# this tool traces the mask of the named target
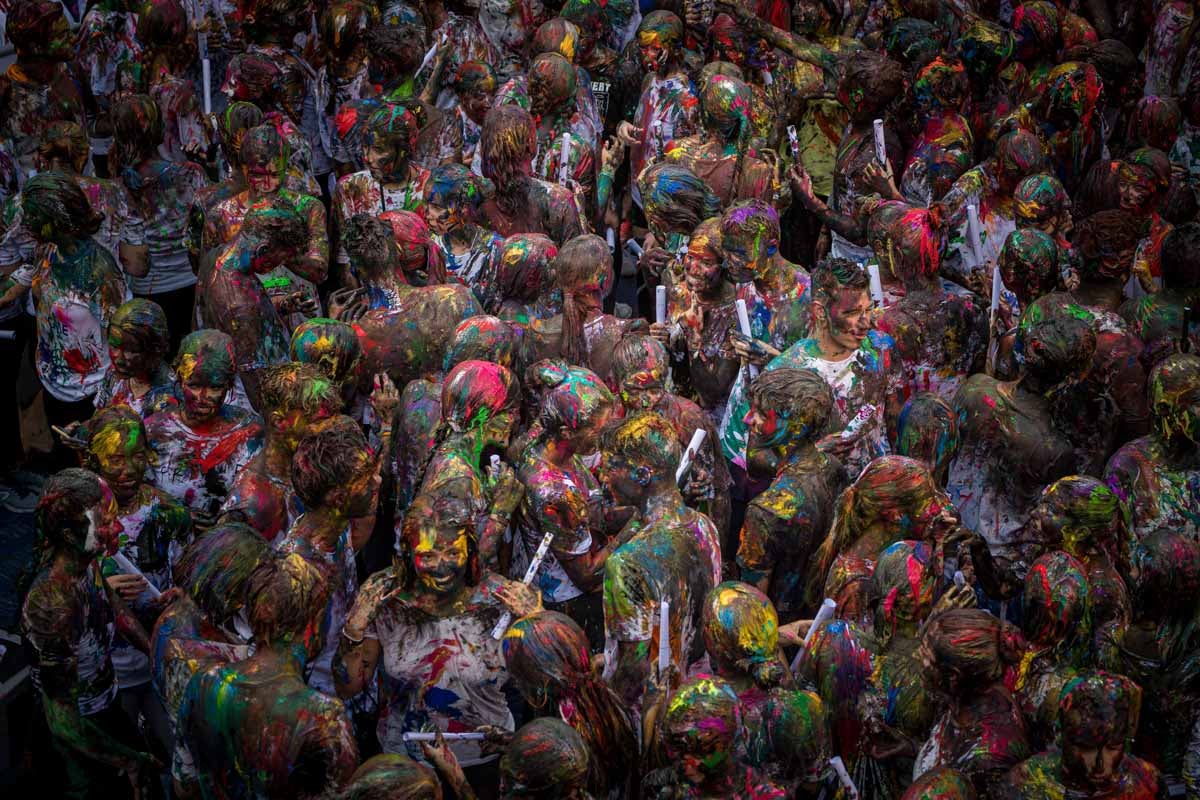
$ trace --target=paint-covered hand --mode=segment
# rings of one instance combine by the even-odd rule
[[[802,646],[805,637],[812,624],[812,620],[796,620],[792,622],[782,625],[778,629],[778,640],[781,645],[786,646]]]
[[[601,163],[601,171],[612,176],[617,171],[623,162],[625,154],[625,149],[623,143],[615,136],[607,138],[602,146]]]
[[[354,322],[367,312],[367,298],[365,290],[358,288],[342,288],[331,293],[329,297],[329,317],[346,322]]]
[[[672,260],[672,255],[663,248],[659,247],[645,249],[639,261],[639,266],[644,269],[646,273],[656,277],[660,277]]]
[[[493,591],[495,597],[518,618],[527,616],[543,610],[542,596],[540,591],[519,581],[505,581]]]
[[[106,578],[106,582],[111,590],[115,591],[122,600],[128,603],[136,600],[145,590],[148,584],[145,578],[137,575],[115,574]]]
[[[281,316],[285,316],[296,313],[312,317],[321,313],[317,299],[309,296],[301,292],[292,292],[272,299],[277,311]]]
[[[640,144],[640,138],[643,133],[643,129],[635,126],[630,121],[623,121],[618,124],[616,132],[616,137],[624,146],[632,146]]]
[[[833,455],[844,462],[852,453],[859,440],[859,436],[844,437],[839,433],[834,433],[821,438],[815,445],[817,449],[827,455]]]
[[[370,398],[370,403],[373,411],[382,424],[386,426],[391,424],[400,400],[400,394],[391,378],[385,373],[377,373],[374,377],[373,388]]]
[[[761,367],[765,366],[776,357],[780,355],[780,351],[769,344],[745,335],[738,331],[730,329],[729,340],[735,357],[745,362]]]
[[[819,202],[813,190],[811,177],[802,165],[797,163],[788,171],[788,176],[794,195],[799,198],[806,208],[812,209]]]
[[[403,590],[403,582],[394,568],[390,567],[372,574],[357,591],[353,606],[348,614],[342,630],[342,636],[354,643],[361,642],[368,627],[381,607],[387,600]]]
[[[513,739],[513,732],[496,726],[486,725],[478,727],[476,731],[484,734],[485,738],[480,747],[482,753],[501,755],[507,750]]]
[[[872,160],[863,168],[862,175],[865,183],[868,188],[885,198],[892,198],[899,195],[895,185],[890,163],[886,165],[880,165],[876,160]]]
[[[687,474],[683,492],[685,499],[690,506],[695,507],[704,502],[712,500],[713,492],[712,473],[698,463],[694,463]]]
[[[671,348],[671,333],[672,325],[669,323],[652,323],[650,326],[650,335],[670,351]]]
[[[462,768],[454,754],[439,731],[435,742],[431,743],[425,742],[421,743],[421,749],[426,759],[433,765],[439,776],[454,792],[458,797],[473,796]]]
[[[956,609],[968,609],[977,607],[977,598],[973,586],[965,582],[962,586],[952,585],[939,599],[931,613],[931,617],[945,611]]]
[[[502,461],[495,475],[490,477],[491,497],[491,513],[509,516],[516,510],[523,498],[525,492],[524,487],[512,467]]]

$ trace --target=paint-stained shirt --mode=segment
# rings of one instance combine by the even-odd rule
[[[144,418],[166,409],[180,401],[174,372],[164,365],[160,365],[159,369],[152,378],[150,390],[139,396],[134,394],[131,388],[129,379],[119,377],[111,370],[106,374],[93,399],[94,406],[98,409],[110,406],[123,405],[127,406]]]
[[[346,231],[354,215],[361,213],[377,216],[388,211],[405,211],[420,212],[424,206],[424,191],[430,176],[430,171],[410,164],[411,180],[399,185],[386,187],[367,170],[352,173],[339,178],[332,200],[332,215],[339,231]],[[340,241],[337,246],[337,261],[341,264],[349,264],[349,255]]]
[[[1105,480],[1122,503],[1132,535],[1140,539],[1160,528],[1169,528],[1200,542],[1200,460],[1193,458],[1191,463],[1182,467],[1171,465],[1166,450],[1155,436],[1145,436],[1123,445],[1110,459],[1104,473]]]
[[[214,420],[202,429],[194,429],[184,422],[179,411],[174,409],[152,415],[145,422],[148,441],[157,458],[150,471],[156,486],[181,502],[188,508],[208,513],[216,510],[229,493],[238,472],[261,449],[263,442],[262,422],[257,416],[236,407],[225,405]]]
[[[589,505],[591,498],[599,496],[599,485],[578,458],[569,470],[559,468],[542,459],[527,455],[517,473],[526,490],[518,526],[518,542],[515,548],[510,575],[521,578],[545,535],[553,532],[549,550],[534,580],[546,603],[560,603],[580,596],[584,593],[571,580],[559,561],[559,557],[578,557],[591,551],[593,540],[589,525],[590,520]]]
[[[432,728],[446,732],[468,732],[486,724],[513,731],[514,721],[502,691],[508,679],[500,643],[490,636],[504,609],[494,597],[495,577],[488,578],[470,590],[460,610],[452,616],[436,619],[415,606],[409,598],[402,596],[389,599],[380,607],[364,636],[378,641],[381,647],[381,710],[377,731],[384,752],[406,754],[419,760],[423,756],[417,743],[403,743],[403,732]],[[494,759],[481,753],[478,741],[453,741],[449,744],[462,766],[472,766]]]
[[[47,569],[34,580],[25,601],[22,616],[22,630],[31,647],[33,680],[35,687],[51,696],[60,697],[74,695],[79,713],[86,716],[105,710],[115,699],[118,687],[111,658],[115,628],[115,617],[99,566],[94,560],[77,580],[56,580]]]

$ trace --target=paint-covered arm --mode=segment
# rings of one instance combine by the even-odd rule
[[[769,44],[791,55],[799,60],[829,71],[837,71],[838,61],[837,55],[820,45],[784,31],[760,19],[751,13],[740,3],[735,3],[728,0],[722,0],[718,3],[726,13],[731,13],[748,35],[766,40]]]
[[[144,627],[121,598],[118,593],[106,584],[109,600],[114,612],[116,630],[126,641],[143,653],[148,655],[150,651],[149,637]]]
[[[773,529],[778,522],[777,516],[768,510],[761,508],[757,499],[748,507],[740,536],[736,559],[741,572],[741,580],[754,586],[762,591],[767,592],[773,575],[775,558],[771,544],[775,540]]]

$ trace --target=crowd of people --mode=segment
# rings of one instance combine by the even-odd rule
[[[1008,800],[1200,798],[1200,190],[1200,7],[1184,0],[441,0],[8,0],[5,29],[16,59],[0,77],[0,374],[0,438],[8,465],[41,472],[34,552],[16,587],[37,710],[23,727],[24,768],[40,796],[92,798],[741,798]]]

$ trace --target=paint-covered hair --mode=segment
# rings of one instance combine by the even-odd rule
[[[1106,552],[1114,565],[1123,565],[1128,541],[1123,515],[1117,496],[1105,483],[1091,476],[1075,475],[1058,479],[1043,490],[1036,507],[1042,514],[1042,528],[1045,533],[1056,533],[1062,536],[1061,548],[1077,557],[1084,557],[1091,548]],[[1051,520],[1059,523],[1061,529],[1051,532],[1045,529]]]
[[[828,308],[837,300],[840,292],[846,290],[869,291],[869,276],[863,267],[848,259],[833,257],[829,257],[817,263],[812,272],[811,290],[814,302],[821,302]]]
[[[749,731],[753,750],[760,764],[765,762],[768,775],[786,780],[797,779],[802,783],[814,783],[820,780],[829,762],[832,752],[828,715],[820,697],[814,692],[778,687],[770,691],[762,710],[761,723],[756,730]]]
[[[286,170],[288,157],[287,146],[275,125],[271,124],[261,124],[246,131],[241,140],[238,152],[239,162],[244,165],[273,165],[277,176],[282,178]]]
[[[379,10],[375,5],[357,0],[339,0],[328,4],[320,18],[319,33],[323,44],[327,47],[331,60],[343,60],[352,58],[364,48],[370,30],[379,24],[380,16]]]
[[[631,771],[637,758],[637,734],[624,702],[591,668],[588,639],[581,627],[571,618],[558,612],[541,611],[517,620],[509,627],[501,643],[508,672],[527,695],[552,697],[564,708],[573,709],[573,718],[580,723],[578,731],[588,745],[594,757],[590,766],[593,789],[617,783],[611,771]]]
[[[378,217],[367,213],[357,213],[351,217],[342,234],[342,239],[353,269],[359,274],[368,279],[378,281],[402,272],[400,268],[400,256],[391,225]]]
[[[602,450],[606,455],[617,456],[629,462],[647,466],[661,479],[672,480],[680,460],[682,447],[673,425],[661,415],[651,412],[643,412],[626,417],[604,431],[602,439]]]
[[[1053,551],[1038,558],[1030,567],[1024,583],[1022,629],[1025,637],[1032,649],[1052,652],[1057,656],[1055,662],[1075,666],[1089,644],[1091,631],[1090,590],[1085,567],[1070,555],[1062,551]]]
[[[38,143],[38,154],[44,163],[49,164],[56,162],[68,164],[77,172],[81,172],[90,154],[90,142],[86,132],[79,123],[71,120],[60,120],[49,123]]]
[[[251,41],[258,41],[263,35],[276,34],[283,35],[289,42],[294,34],[307,29],[311,7],[310,0],[239,0],[240,17]]]
[[[665,48],[678,48],[683,39],[684,27],[682,20],[675,14],[670,11],[662,10],[656,10],[644,16],[637,30],[636,39],[639,44],[644,45],[655,43]]]
[[[826,431],[833,413],[834,403],[833,393],[827,382],[812,369],[783,368],[762,372],[751,384],[749,394],[751,404],[759,410],[769,410],[788,417],[797,432],[807,429],[809,437],[815,439]]]
[[[935,478],[944,477],[943,466],[947,467],[957,452],[959,445],[959,424],[957,414],[945,400],[931,392],[921,392],[912,396],[904,405],[899,416],[895,454],[916,459],[926,464]]]
[[[485,425],[490,418],[502,412],[516,412],[520,409],[521,393],[520,383],[512,371],[495,363],[476,360],[461,362],[448,373],[443,384],[441,397],[442,421],[452,432],[463,433],[471,429]]]
[[[935,275],[939,272],[942,243],[940,212],[935,208],[909,208],[889,226],[888,255],[892,273],[906,283]]]
[[[1077,676],[1067,683],[1060,698],[1058,720],[1061,745],[1069,742],[1082,748],[1102,748],[1111,743],[1113,738],[1119,738],[1131,743],[1138,727],[1142,693],[1140,687],[1127,677],[1100,671]]]
[[[119,100],[114,106],[111,113],[114,145],[119,147],[122,158],[122,166],[130,167],[142,160],[153,157],[163,140],[164,132],[162,113],[154,99],[146,94],[135,94]]]
[[[472,360],[489,361],[511,369],[515,358],[517,341],[513,329],[504,321],[497,317],[484,315],[477,315],[464,320],[458,324],[446,352],[443,364],[444,371],[448,372],[459,363]]]
[[[1066,211],[1071,211],[1071,201],[1062,184],[1057,178],[1047,173],[1041,173],[1025,177],[1018,184],[1013,194],[1014,208],[1017,224],[1025,226],[1034,226],[1046,223]]]
[[[580,37],[580,31],[578,26],[572,22],[561,17],[555,17],[543,23],[535,32],[532,42],[532,54],[556,53],[574,64],[577,60]]]
[[[387,753],[373,756],[357,768],[337,800],[444,800],[440,780],[434,769],[403,754]]]
[[[310,364],[288,363],[269,367],[263,370],[260,385],[261,402],[264,413],[275,412],[286,415],[298,410],[308,419],[340,412],[343,404],[339,388],[316,366]]]
[[[48,0],[19,0],[8,7],[5,22],[5,34],[21,59],[32,59],[58,55],[54,60],[62,61],[70,51],[58,52],[54,46],[56,37],[62,44],[63,38],[71,36],[62,5]],[[61,35],[55,36],[58,31]]]
[[[34,521],[38,537],[51,548],[62,547],[81,547],[86,538],[91,522],[87,513],[100,502],[104,495],[104,486],[101,478],[92,471],[76,468],[67,468],[46,479],[35,510]]]
[[[397,168],[406,163],[416,150],[420,126],[413,111],[406,106],[395,104],[386,104],[372,114],[367,123],[365,130],[364,140],[367,145],[391,149],[395,155]]]
[[[209,380],[211,386],[231,386],[236,376],[236,364],[231,337],[223,332],[213,329],[201,329],[185,336],[181,343],[173,368],[181,384],[189,379],[198,367]]]
[[[880,553],[868,589],[868,599],[874,608],[874,632],[883,642],[897,635],[911,636],[932,611],[941,577],[941,562],[928,542],[906,540],[891,544]]]
[[[1139,618],[1157,623],[1156,637],[1168,664],[1181,654],[1194,651],[1197,628],[1195,609],[1200,593],[1200,545],[1181,532],[1160,528],[1137,542],[1132,552],[1133,578],[1130,583],[1130,598]]]
[[[42,172],[27,180],[21,195],[21,203],[27,223],[34,219],[49,221],[60,231],[74,238],[89,237],[98,231],[104,217],[93,209],[86,195],[72,176],[59,172]]]
[[[977,800],[977,795],[969,778],[957,769],[942,766],[925,773],[908,788],[902,796],[900,800]]]
[[[668,354],[665,347],[657,340],[649,336],[638,334],[627,334],[619,341],[612,354],[611,370],[615,383],[619,387],[635,376],[642,388],[665,387],[670,365]]]
[[[577,87],[576,69],[570,61],[557,53],[543,53],[532,60],[528,70],[528,83],[530,93],[536,86],[545,94],[549,102],[547,111],[568,114],[574,110]]]
[[[559,252],[557,244],[545,234],[521,233],[509,236],[502,242],[498,280],[499,295],[505,300],[526,304],[534,303],[546,293],[557,289],[554,265]]]
[[[689,234],[701,221],[720,214],[720,202],[706,181],[684,166],[667,162],[658,162],[646,169],[637,180],[648,220],[664,234],[674,232]]]
[[[1020,301],[1027,304],[1054,290],[1058,284],[1060,273],[1057,244],[1051,236],[1035,228],[1021,228],[1010,233],[1005,241],[999,257],[999,264],[1004,285],[1015,293]]]
[[[247,131],[260,125],[263,118],[263,111],[251,102],[241,101],[233,101],[217,118],[217,128],[226,157],[236,166],[240,164],[240,148]]]
[[[934,616],[926,622],[921,633],[922,640],[932,653],[937,669],[956,669],[962,681],[960,689],[967,691],[982,689],[1000,680],[1006,668],[1020,663],[1025,650],[1025,642],[1017,630],[989,612],[979,609],[952,609]]]
[[[1156,433],[1164,439],[1171,439],[1181,435],[1195,438],[1197,431],[1189,429],[1188,422],[1190,407],[1195,404],[1200,393],[1200,357],[1194,354],[1174,354],[1162,360],[1150,373],[1147,383],[1153,427]]]
[[[83,426],[87,443],[86,459],[88,468],[100,474],[99,464],[101,455],[123,451],[127,453],[139,450],[149,454],[150,450],[141,416],[130,407],[123,405],[112,405],[99,410]]]
[[[484,121],[479,145],[483,174],[496,185],[498,202],[508,199],[524,197],[514,189],[523,185],[528,178],[531,168],[531,162],[536,150],[537,138],[533,120],[529,112],[515,105],[504,104],[489,111]]]
[[[380,219],[388,224],[400,254],[400,265],[406,274],[423,271],[429,286],[449,283],[443,251],[432,241],[429,227],[422,216],[414,212],[401,210],[389,210],[380,215]]]
[[[1143,221],[1134,215],[1118,209],[1108,209],[1090,215],[1075,226],[1073,238],[1074,249],[1079,255],[1080,271],[1083,276],[1093,278],[1115,278],[1127,276],[1133,264],[1118,261],[1123,252],[1132,252],[1143,237]]]
[[[485,198],[485,194],[483,180],[462,163],[440,165],[432,170],[424,194],[426,201],[442,207],[459,208],[466,211],[468,219],[472,219]]]
[[[456,94],[462,97],[477,93],[494,94],[497,88],[497,79],[491,66],[484,62],[470,60],[462,63],[456,71],[450,83]]]
[[[750,676],[760,688],[769,689],[780,684],[787,674],[778,654],[778,616],[770,600],[755,587],[734,580],[719,584],[710,591],[703,607],[702,630],[705,648],[721,672],[734,671]]]
[[[330,593],[330,586],[317,566],[298,553],[280,554],[264,560],[248,579],[246,597],[249,624],[258,645],[299,644],[311,639],[319,628]]]
[[[586,234],[567,241],[559,250],[554,262],[555,278],[563,296],[561,355],[573,364],[582,365],[586,363],[588,350],[584,333],[585,311],[578,300],[590,296],[602,298],[608,293],[614,279],[612,255],[604,239],[594,234]]]
[[[113,314],[109,322],[109,333],[119,332],[121,341],[136,344],[138,348],[145,356],[161,359],[167,355],[170,344],[169,332],[165,312],[156,302],[143,298],[133,298],[120,306]]]
[[[905,92],[905,73],[899,62],[873,51],[861,50],[851,54],[844,62],[840,79],[839,90],[849,93],[861,92],[858,111],[860,115],[881,112]]]
[[[1012,178],[1023,177],[1042,170],[1045,165],[1045,152],[1041,142],[1036,134],[1019,127],[1002,135],[997,142],[995,159],[1001,173]]]
[[[293,361],[317,365],[335,384],[342,384],[352,377],[361,356],[361,346],[354,328],[343,321],[319,317],[307,320],[294,330],[290,342],[290,356]]]
[[[187,44],[189,25],[187,15],[181,3],[177,0],[152,0],[142,6],[137,18],[136,35],[137,39],[147,50],[154,51],[176,50]]]
[[[219,524],[189,544],[173,567],[173,583],[185,591],[214,624],[220,625],[233,617],[245,606],[250,577],[260,565],[274,557],[270,544],[256,531],[243,523],[229,522]]]
[[[962,62],[954,58],[940,56],[920,69],[915,78],[912,89],[914,100],[919,109],[928,114],[939,112],[961,112],[970,96],[969,82]]]
[[[975,80],[990,83],[1013,55],[1015,41],[1011,32],[999,24],[976,16],[960,34],[957,45],[958,53]]]
[[[741,80],[723,75],[714,75],[705,83],[700,96],[701,119],[707,129],[718,134],[724,142],[735,142],[744,132],[748,132],[753,121],[754,113],[752,106],[753,94],[750,88]]]
[[[579,733],[566,723],[558,719],[548,717],[533,720],[520,728],[513,736],[507,750],[500,760],[500,768],[503,782],[512,796],[531,798],[553,798],[570,797],[585,786],[589,768],[589,750]]]
[[[721,678],[703,674],[699,674],[689,678],[669,700],[663,725],[664,731],[679,732],[672,739],[690,739],[689,734],[716,734],[722,737],[726,752],[731,752],[742,731],[742,717],[740,704],[736,693],[731,685]],[[686,753],[669,752],[673,749],[668,745],[668,756],[675,758]]]
[[[1170,151],[1177,137],[1183,120],[1183,113],[1176,98],[1148,95],[1141,98],[1129,120],[1127,127],[1126,142],[1133,147],[1157,148],[1162,151]]]
[[[1069,376],[1079,375],[1090,363],[1096,347],[1096,335],[1087,319],[1080,319],[1070,301],[1062,302],[1063,296],[1053,293],[1036,300],[1023,311],[1017,334],[1017,344],[1024,356],[1026,374],[1051,385],[1057,385]]]
[[[582,429],[592,423],[597,417],[613,407],[615,402],[613,395],[601,379],[589,370],[574,370],[570,378],[557,386],[544,396],[538,415],[538,420],[543,440],[553,438]]]
[[[308,510],[324,506],[327,494],[341,487],[346,487],[360,474],[370,457],[370,449],[359,425],[349,417],[342,415],[332,419],[327,427],[306,437],[300,442],[292,459],[290,478],[297,495]]]
[[[280,68],[268,58],[255,53],[239,53],[232,58],[227,68],[223,90],[229,92],[233,100],[250,102],[267,112],[280,111],[284,89],[284,79]]]

